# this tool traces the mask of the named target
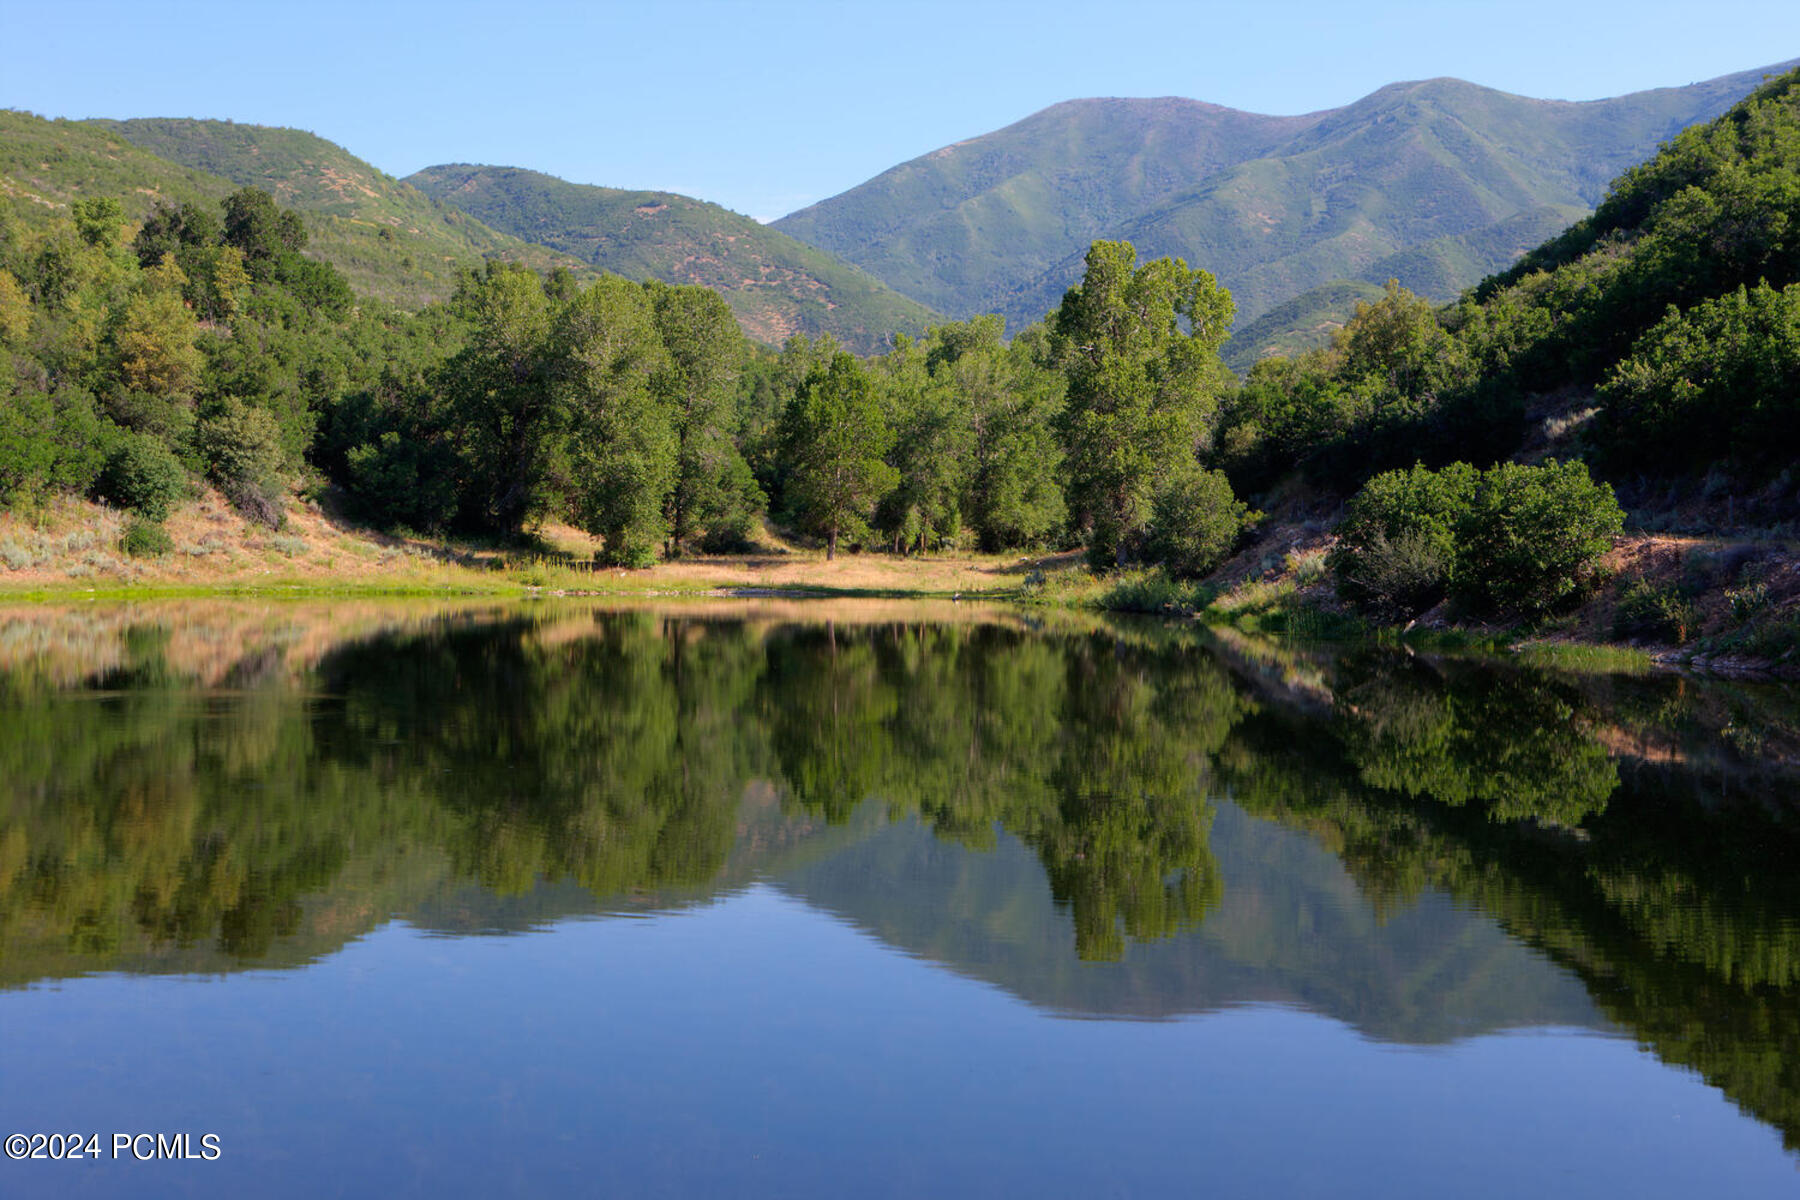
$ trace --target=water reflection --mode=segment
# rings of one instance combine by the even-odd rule
[[[447,930],[521,930],[579,912],[679,905],[767,879],[908,949],[1059,1011],[1159,1015],[1277,997],[1332,1013],[1374,1036],[1427,1042],[1514,1024],[1617,1024],[1669,1062],[1693,1067],[1795,1145],[1800,1135],[1800,857],[1792,790],[1800,724],[1791,694],[1666,679],[1583,678],[1373,650],[1313,658],[1146,625],[1033,628],[1025,617],[959,613],[954,624],[902,610],[605,610],[571,605],[522,609],[151,608],[0,616],[0,985],[105,970],[214,971],[308,962],[398,915]]]

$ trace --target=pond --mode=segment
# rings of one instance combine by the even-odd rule
[[[1785,687],[1566,672],[1389,648],[1301,649],[1178,625],[947,604],[745,601],[619,607],[570,600],[529,604],[172,602],[0,609],[0,1134],[25,1134],[26,1159],[0,1161],[5,1196],[662,1195],[1787,1196],[1800,1190],[1800,701]]]

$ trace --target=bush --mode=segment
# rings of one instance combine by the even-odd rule
[[[1598,561],[1623,529],[1624,515],[1609,485],[1593,481],[1584,463],[1550,461],[1539,467],[1505,463],[1483,473],[1471,506],[1457,526],[1456,559],[1451,581],[1453,595],[1473,608],[1538,615],[1560,605],[1586,586]]]
[[[0,505],[10,505],[38,490],[52,473],[55,446],[51,440],[54,418],[53,403],[48,395],[23,391],[10,396],[0,395]]]
[[[1227,557],[1253,516],[1247,506],[1236,498],[1225,474],[1217,470],[1195,469],[1178,475],[1158,493],[1154,500],[1148,547],[1149,556],[1177,577],[1196,577],[1208,573]]]
[[[1384,619],[1405,619],[1436,605],[1447,593],[1456,559],[1457,525],[1467,513],[1481,476],[1467,464],[1455,464],[1437,472],[1418,465],[1403,471],[1391,471],[1372,478],[1348,504],[1345,519],[1338,528],[1339,541],[1326,560],[1343,598]]]
[[[1097,600],[1098,606],[1106,611],[1132,613],[1189,615],[1205,607],[1211,597],[1210,591],[1204,587],[1180,581],[1164,569],[1122,573]]]
[[[709,555],[728,555],[753,553],[757,547],[754,534],[755,521],[749,514],[743,514],[736,517],[724,519],[709,525],[697,545],[701,553]]]
[[[249,519],[272,528],[280,527],[284,518],[282,500],[285,488],[282,478],[283,460],[279,426],[272,414],[263,409],[251,407],[234,398],[227,398],[210,412],[196,427],[195,444],[209,474],[235,509]]]
[[[1697,473],[1728,460],[1767,476],[1790,464],[1800,449],[1800,391],[1793,382],[1800,371],[1800,286],[1777,290],[1764,283],[1752,289],[1742,288],[1670,314],[1638,340],[1630,356],[1619,363],[1599,392],[1604,404],[1593,433],[1608,462],[1622,469]]]
[[[1481,473],[1462,463],[1434,472],[1421,466],[1376,476],[1351,501],[1328,562],[1344,598],[1389,620],[1419,612],[1447,593],[1471,609],[1539,615],[1568,599],[1585,585],[1597,561],[1623,526],[1623,515],[1608,485],[1594,483],[1583,464],[1551,461],[1540,467],[1504,464]]]
[[[1682,645],[1692,636],[1698,624],[1698,615],[1694,606],[1674,590],[1659,588],[1642,579],[1631,584],[1623,594],[1615,612],[1614,637],[1643,637]]]
[[[143,434],[125,434],[108,459],[97,483],[96,492],[101,499],[135,511],[146,520],[156,522],[166,520],[175,505],[187,495],[187,475],[173,453],[161,441]]]
[[[159,557],[172,552],[174,548],[172,537],[161,524],[137,516],[129,522],[119,542],[120,551],[132,558]]]
[[[1740,623],[1748,622],[1770,606],[1770,598],[1766,584],[1758,583],[1741,588],[1727,590],[1725,595],[1730,605],[1733,618]]]
[[[1437,605],[1445,596],[1454,564],[1453,550],[1423,530],[1405,530],[1391,537],[1378,530],[1351,554],[1347,553],[1339,560],[1338,592],[1373,614],[1393,621],[1413,617]]]
[[[457,502],[454,467],[443,448],[390,430],[346,452],[347,485],[367,515],[377,523],[390,527],[401,524],[415,529],[436,530],[448,524],[455,515]]]

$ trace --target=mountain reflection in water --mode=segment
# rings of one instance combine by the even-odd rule
[[[0,614],[0,987],[105,972],[226,972],[308,964],[394,919],[459,935],[539,929],[574,915],[668,910],[763,884],[838,916],[894,946],[1060,1014],[1157,1018],[1271,1000],[1327,1014],[1378,1040],[1432,1044],[1505,1028],[1551,1026],[1623,1031],[1668,1063],[1689,1067],[1800,1147],[1800,707],[1790,691],[1654,677],[1576,676],[1376,649],[1310,654],[1161,626],[889,606],[727,606],[621,610],[573,603],[505,608],[177,605]]]

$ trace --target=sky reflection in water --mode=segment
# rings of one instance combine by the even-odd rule
[[[1308,657],[1137,626],[1032,632],[1015,617],[945,626],[886,611],[798,625],[784,609],[736,618],[567,608],[479,615],[373,613],[354,639],[315,634],[304,610],[139,613],[58,641],[0,621],[6,693],[0,752],[0,1029],[0,1123],[9,1131],[219,1133],[219,1163],[0,1163],[6,1194],[883,1194],[1778,1195],[1795,1186],[1795,916],[1791,816],[1770,808],[1793,709],[1786,693],[1706,692],[1666,680],[1582,680],[1358,654]],[[1756,728],[1761,756],[1713,731]]]

